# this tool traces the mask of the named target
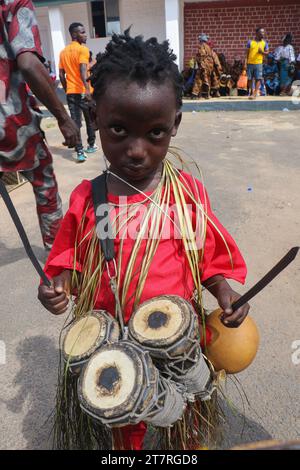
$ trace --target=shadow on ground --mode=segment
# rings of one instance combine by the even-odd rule
[[[0,267],[12,264],[27,257],[25,249],[23,246],[16,248],[8,248],[4,243],[0,241]],[[47,256],[45,250],[41,247],[35,245],[31,245],[34,252],[41,264],[45,263]]]
[[[26,449],[47,449],[51,448],[51,440],[50,435],[53,421],[50,416],[54,408],[55,386],[57,378],[58,351],[53,340],[44,336],[35,336],[23,340],[18,346],[16,352],[16,356],[21,365],[20,370],[15,377],[12,385],[18,391],[17,395],[5,401],[8,410],[16,414],[21,413],[26,402],[27,413],[23,419],[22,428],[22,434],[26,441]]]
[[[255,442],[272,439],[272,437],[261,424],[245,416],[244,413],[239,410],[232,410],[227,403],[223,401],[222,408],[226,418],[226,422],[224,429],[223,439],[220,445],[220,449],[228,449],[235,446],[252,442]]]
[[[244,413],[237,409],[231,409],[225,400],[220,400],[219,404],[224,414],[225,422],[223,426],[221,426],[221,430],[223,437],[216,446],[217,449],[229,449],[235,446],[249,443],[272,439],[272,436],[266,431],[262,425],[255,421],[246,417]],[[154,442],[158,442],[154,437],[154,433],[153,428],[149,428],[145,436],[144,449],[149,450],[154,450],[155,448]]]
[[[66,147],[60,147],[52,145],[49,145],[49,148],[52,154],[53,155],[61,157],[66,160],[73,163],[76,161],[74,157],[75,150],[74,149],[70,149]]]

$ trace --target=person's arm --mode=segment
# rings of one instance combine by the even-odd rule
[[[260,50],[258,52],[262,54],[264,55],[262,56],[268,56],[269,55],[269,51],[267,50],[258,49]]]
[[[64,146],[73,147],[78,143],[79,137],[79,130],[74,122],[67,113],[63,105],[57,97],[52,81],[47,71],[35,53],[29,52],[24,52],[17,56],[17,66],[22,73],[25,80],[34,94],[47,108],[55,117],[57,119],[59,127],[65,139]]]
[[[4,25],[7,35],[7,39],[10,45],[12,54],[15,59],[17,66],[22,73],[30,88],[37,97],[54,115],[57,118],[60,129],[65,139],[64,144],[70,147],[74,147],[79,138],[79,131],[76,126],[70,118],[56,95],[53,84],[48,72],[42,63],[43,59],[40,37],[33,5],[31,0],[16,0],[15,2],[7,2],[8,15]],[[20,30],[22,33],[20,37]]]
[[[251,41],[248,41],[246,51],[246,56],[244,65],[246,69],[247,68],[248,62],[250,51]]]
[[[258,52],[262,54],[263,56],[267,56],[269,53],[269,47],[267,42],[265,42],[265,45],[263,49],[261,48],[259,48]]]
[[[65,92],[67,91],[67,83],[66,81],[65,70],[61,68],[59,70],[59,78],[62,86]]]
[[[67,311],[69,303],[70,297],[71,282],[72,270],[64,270],[61,274],[51,279],[51,288],[41,284],[38,289],[38,299],[46,309],[55,315],[59,315]]]
[[[87,64],[83,63],[80,63],[80,73],[81,79],[84,85],[85,89],[85,94],[86,98],[90,100],[91,98],[91,96],[89,84],[87,81]]]
[[[223,315],[221,316],[221,320],[225,326],[229,327],[234,328],[238,327],[243,322],[249,311],[250,307],[248,303],[233,312],[231,306],[234,301],[241,297],[238,293],[233,290],[226,280],[223,275],[215,275],[203,282],[203,286],[217,299],[219,305],[223,310]]]
[[[249,311],[249,305],[244,305],[233,313],[231,307],[232,303],[241,296],[233,290],[226,279],[232,279],[240,283],[244,283],[247,271],[246,264],[234,240],[216,217],[211,208],[208,194],[200,181],[196,180],[197,198],[202,204],[208,218],[203,250],[203,256],[200,264],[202,285],[217,299],[219,305],[223,311],[221,319],[225,326],[230,327],[237,327],[242,323]]]
[[[295,53],[294,50],[293,46],[291,46],[289,51],[290,59],[290,63],[295,63],[296,61]]]

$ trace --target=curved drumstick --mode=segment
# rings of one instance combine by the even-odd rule
[[[261,291],[264,288],[283,270],[294,260],[299,250],[299,247],[292,247],[289,251],[269,272],[248,291],[232,304],[232,310],[235,311],[242,306]]]

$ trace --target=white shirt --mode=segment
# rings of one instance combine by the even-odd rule
[[[290,63],[293,62],[295,62],[295,54],[293,46],[289,44],[290,45],[284,46],[280,46],[276,49],[274,54],[276,60],[284,59],[288,59]]]
[[[297,58],[297,61],[300,62],[300,53]]]

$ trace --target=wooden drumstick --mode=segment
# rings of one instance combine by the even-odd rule
[[[248,291],[232,304],[232,308],[233,312],[235,311],[246,303],[256,295],[263,289],[282,271],[294,260],[299,250],[299,247],[292,247],[289,251],[269,272]]]
[[[243,370],[251,364],[257,352],[259,343],[259,333],[256,325],[253,319],[248,315],[238,328],[227,328],[220,320],[222,313],[222,309],[218,308],[207,317],[206,324],[206,339],[205,343],[207,356],[214,366],[217,371],[224,369],[228,373],[237,373]],[[299,247],[294,247],[257,283],[245,294],[232,304],[233,311],[235,311],[251,299],[273,280],[279,273],[292,262],[298,253]]]

